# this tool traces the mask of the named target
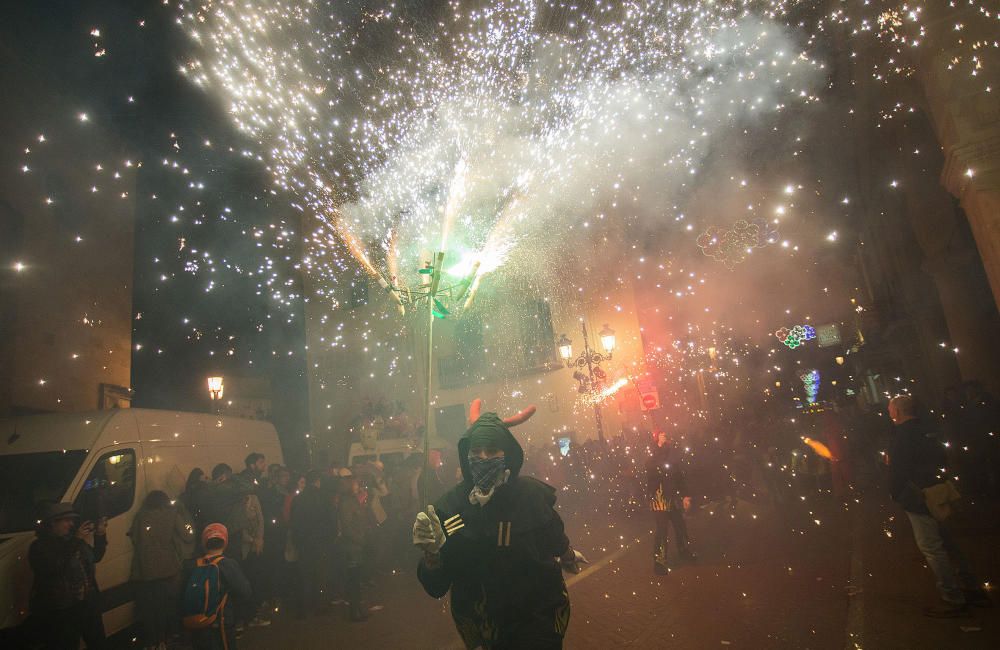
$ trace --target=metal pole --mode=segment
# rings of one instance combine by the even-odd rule
[[[592,358],[592,353],[589,345],[589,341],[585,322],[581,322],[584,344],[584,352],[587,364],[591,390],[594,391],[594,378]],[[595,401],[594,409],[595,420],[599,441],[603,445],[605,442],[602,414],[599,401]]]
[[[440,280],[440,274],[444,256],[444,252],[438,252],[434,259],[434,266],[427,300],[428,306],[427,316],[428,320],[427,346],[427,376],[425,388],[425,428],[423,444],[424,463],[421,477],[425,486],[428,480],[430,465],[429,457],[433,410],[431,402],[433,375],[433,350],[434,300]],[[423,507],[429,505],[425,489],[421,497]]]
[[[433,368],[433,327],[435,318],[433,315],[433,301],[431,298],[428,302],[427,366],[427,375],[425,387],[425,402],[426,406],[425,419],[425,429],[423,447],[425,472],[429,466],[429,457],[432,410],[431,400],[432,392]]]

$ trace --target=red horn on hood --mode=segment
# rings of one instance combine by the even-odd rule
[[[530,405],[512,417],[503,418],[503,423],[509,427],[513,427],[524,423],[534,415],[537,410],[536,405]]]
[[[507,427],[513,427],[522,424],[529,419],[536,413],[537,409],[536,405],[531,405],[514,415],[501,420]],[[479,397],[472,401],[470,405],[468,422],[470,426],[478,420],[481,414],[482,406],[482,401]]]
[[[468,424],[471,425],[480,418],[481,412],[482,401],[480,398],[476,398],[471,402],[469,411]]]

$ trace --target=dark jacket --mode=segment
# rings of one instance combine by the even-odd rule
[[[688,495],[685,475],[679,463],[672,456],[670,444],[655,448],[652,457],[646,462],[646,479],[647,495],[650,500],[651,509],[655,511],[668,511],[680,506],[679,499]]]
[[[192,524],[175,506],[162,509],[143,508],[136,514],[129,535],[135,548],[132,565],[131,579],[135,581],[147,581],[173,577],[180,573],[183,560],[187,559],[189,550],[194,540],[194,530]]]
[[[469,495],[473,487],[467,460],[469,441],[467,433],[458,443],[464,480],[437,501],[435,510],[445,528],[447,539],[441,550],[441,567],[432,570],[422,560],[418,567],[418,577],[428,594],[439,599],[451,590],[451,613],[467,648],[527,648],[556,641],[563,636],[569,620],[569,599],[558,558],[570,550],[561,519],[555,509],[555,489],[533,478],[518,476],[523,463],[523,450],[508,430],[508,439],[503,447],[510,478],[483,507],[469,502]]]
[[[326,492],[308,485],[305,490],[294,498],[291,505],[291,517],[290,526],[295,546],[298,551],[307,553],[321,550],[330,546],[336,537],[337,525],[333,508],[330,498]]]
[[[259,497],[264,520],[265,552],[275,551],[280,554],[284,552],[288,528],[284,518],[284,508],[286,493],[276,486],[268,486],[262,490]]]
[[[237,507],[242,501],[244,497],[252,493],[251,487],[241,480],[230,479],[219,483],[209,483],[200,493],[198,499],[198,507],[200,511],[200,519],[199,523],[201,528],[212,523],[221,523],[230,528],[232,516]],[[230,529],[230,536],[233,536],[234,531]]]
[[[944,481],[941,469],[945,469],[946,457],[942,444],[934,437],[932,432],[921,419],[917,418],[896,425],[889,449],[889,486],[891,497],[907,511],[920,514],[930,514],[926,506],[922,489]]]
[[[99,595],[95,572],[95,564],[103,558],[107,545],[107,536],[94,535],[94,547],[74,535],[57,537],[45,530],[39,530],[38,537],[29,548],[29,563],[34,575],[31,596],[31,608],[33,613],[65,609],[81,601],[96,601]]]
[[[208,523],[216,523],[204,520],[203,507],[206,495],[213,485],[203,481],[199,481],[191,484],[180,496],[179,500],[193,519],[196,529],[199,533]]]
[[[366,507],[361,505],[356,495],[345,494],[341,497],[338,512],[338,518],[341,549],[348,564],[355,565],[360,564],[363,558],[364,548],[371,525],[370,516]]]

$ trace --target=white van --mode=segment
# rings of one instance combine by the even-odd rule
[[[409,438],[399,438],[397,439],[382,439],[374,441],[369,441],[367,445],[362,442],[355,442],[350,445],[348,456],[347,467],[378,460],[388,465],[399,464],[414,454],[423,452],[422,441]],[[440,451],[448,446],[444,441],[431,438],[431,447],[432,451]]]
[[[282,455],[275,429],[270,423],[208,414],[138,409],[124,409],[85,413],[34,415],[0,420],[0,639],[27,616],[32,575],[26,557],[34,536],[36,502],[48,499],[75,503],[84,518],[108,516],[108,546],[104,558],[96,566],[96,578],[101,591],[105,629],[109,636],[129,626],[133,620],[131,592],[128,585],[134,548],[126,534],[148,491],[163,490],[174,499],[182,492],[189,472],[198,466],[208,474],[217,463],[227,463],[237,472],[242,471],[244,458],[253,451],[264,454],[268,463],[282,463]]]

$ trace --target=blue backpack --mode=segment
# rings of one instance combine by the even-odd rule
[[[228,596],[223,587],[219,565],[223,558],[222,554],[199,558],[186,583],[181,602],[181,614],[184,627],[188,629],[199,629],[209,627],[218,622],[224,625],[223,616]]]

